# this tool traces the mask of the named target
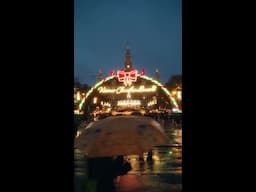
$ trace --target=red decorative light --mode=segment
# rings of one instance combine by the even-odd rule
[[[123,70],[119,70],[118,72],[117,70],[117,75],[118,79],[120,82],[124,82],[125,79],[132,80],[130,81],[135,82],[137,79],[137,71],[135,70],[129,71],[131,72],[126,72]]]
[[[144,68],[141,72],[142,77],[144,74],[145,76],[145,72]]]
[[[113,70],[111,71],[110,72],[110,76],[114,76],[115,75],[115,71]]]
[[[137,81],[137,77],[138,75],[137,70],[134,69],[128,72],[123,69],[117,71],[117,75],[119,82],[123,82],[126,86],[129,85],[133,84],[132,83],[132,82],[136,82]]]

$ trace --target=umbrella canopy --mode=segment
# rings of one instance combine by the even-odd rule
[[[153,146],[164,144],[168,142],[168,138],[161,127],[159,123],[149,117],[141,116],[134,116],[115,116],[109,117],[105,119],[91,123],[76,137],[75,142],[75,147],[81,150],[85,154],[90,157],[102,157],[124,155],[141,154],[144,152],[148,152]]]

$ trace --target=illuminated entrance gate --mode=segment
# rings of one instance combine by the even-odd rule
[[[149,110],[171,110],[174,112],[181,112],[181,111],[175,99],[171,95],[169,91],[159,82],[145,75],[144,71],[139,72],[132,67],[129,49],[126,51],[125,68],[121,69],[116,72],[112,72],[110,76],[100,81],[89,90],[79,105],[79,108],[74,112],[79,114],[85,111],[98,109],[104,112],[108,112],[127,108]]]

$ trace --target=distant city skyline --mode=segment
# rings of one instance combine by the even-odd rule
[[[75,76],[81,83],[85,83],[91,86],[95,84],[99,70],[101,70],[104,77],[108,76],[111,70],[118,70],[124,67],[125,52],[127,40],[131,51],[132,61],[134,68],[140,70],[144,69],[147,76],[154,77],[156,67],[159,70],[161,83],[166,83],[171,76],[178,74],[182,74],[182,49],[181,42],[182,32],[181,25],[182,21],[181,14],[181,0],[132,0],[128,1],[120,0],[111,0],[107,1],[99,0],[75,0],[74,36],[75,58],[74,62]]]

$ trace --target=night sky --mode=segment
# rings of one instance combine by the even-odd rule
[[[181,74],[182,68],[182,51],[181,42],[182,32],[181,25],[182,21],[181,14],[181,0],[75,0],[74,35],[74,54],[75,58],[74,63],[75,75],[81,83],[86,83],[90,85],[95,84],[99,69],[101,69],[104,77],[108,76],[110,71],[121,69],[124,65],[126,43],[128,40],[128,45],[131,49],[133,67],[139,70],[145,69],[146,75],[153,77],[155,69],[159,68],[161,83],[165,84],[171,76],[177,74]]]

